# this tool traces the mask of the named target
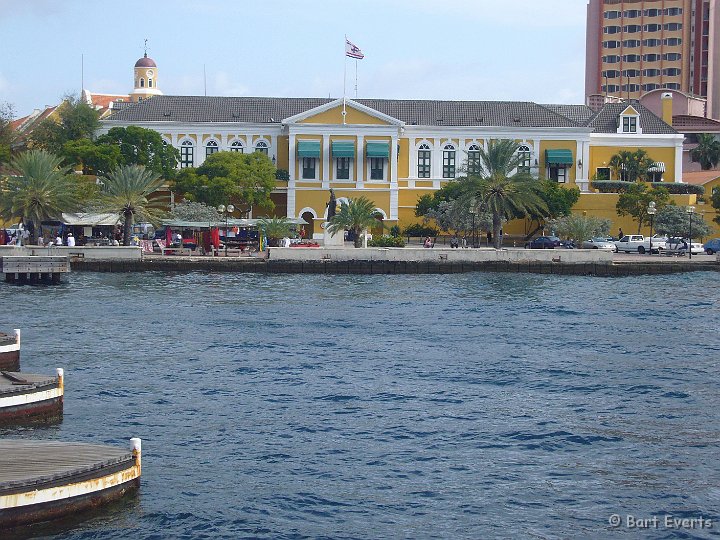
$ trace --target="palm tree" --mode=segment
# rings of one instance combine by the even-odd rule
[[[333,235],[346,229],[350,230],[354,232],[354,247],[358,248],[362,246],[361,239],[361,235],[362,231],[378,225],[381,215],[377,210],[374,203],[364,196],[354,199],[350,199],[347,201],[342,201],[340,208],[337,214],[331,218],[326,230]]]
[[[541,196],[542,185],[520,167],[525,157],[517,152],[518,144],[513,140],[489,140],[487,150],[481,148],[479,151],[480,179],[475,179],[474,188],[476,211],[488,212],[492,215],[493,243],[496,249],[501,248],[501,237],[500,232],[503,220],[507,220],[525,215],[531,212],[538,213],[547,212],[547,207]]]
[[[649,169],[654,165],[654,161],[650,158],[644,150],[640,149],[634,152],[626,151],[620,151],[609,159],[609,166],[614,174],[616,179],[633,182],[640,180],[645,181],[648,175]]]
[[[293,225],[286,217],[271,217],[273,218],[264,217],[259,220],[258,227],[263,233],[265,237],[269,240],[270,244],[276,246],[278,239],[291,236]]]
[[[100,206],[103,211],[116,213],[123,217],[124,222],[123,239],[123,245],[129,245],[132,225],[136,217],[142,221],[157,222],[162,217],[167,201],[163,198],[157,198],[149,199],[149,196],[162,187],[164,181],[159,175],[141,165],[129,165],[119,167],[107,176],[100,179],[103,184],[103,190],[100,201]]]
[[[21,154],[11,162],[11,169],[18,174],[0,179],[0,215],[4,220],[21,219],[32,231],[31,241],[35,241],[42,220],[61,219],[61,213],[74,210],[76,206],[76,185],[66,169],[59,167],[63,159],[43,150],[31,150]]]
[[[709,134],[697,134],[698,146],[690,152],[692,161],[700,163],[702,170],[709,170],[717,166],[720,161],[720,141],[717,140],[713,134]]]

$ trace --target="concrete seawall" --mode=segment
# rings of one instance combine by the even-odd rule
[[[551,260],[487,260],[477,261],[440,259],[423,261],[374,260],[280,259],[186,257],[147,257],[139,261],[120,260],[116,261],[80,260],[72,262],[72,270],[77,271],[122,272],[159,271],[168,272],[193,272],[297,273],[320,274],[445,274],[475,272],[499,272],[567,275],[620,276],[667,274],[701,271],[720,271],[720,264],[714,261],[705,262],[668,260],[614,263],[609,261],[569,263],[562,260],[555,262]]]

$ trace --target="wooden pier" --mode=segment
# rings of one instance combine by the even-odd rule
[[[3,256],[0,260],[0,271],[5,274],[5,281],[10,282],[28,283],[49,282],[55,284],[59,283],[62,275],[70,272],[70,263],[67,256]]]
[[[0,426],[40,423],[48,423],[60,421],[63,415],[64,387],[64,376],[62,368],[58,368],[56,377],[34,374],[4,371],[0,371]],[[3,472],[0,468],[0,477]]]
[[[131,439],[130,451],[110,446],[52,441],[18,440],[0,440],[0,531],[33,523],[46,521],[100,505],[119,498],[139,487],[141,472],[141,439]]]
[[[15,329],[13,334],[10,335],[0,332],[0,370],[18,371],[20,368],[20,344],[21,342],[19,329]]]

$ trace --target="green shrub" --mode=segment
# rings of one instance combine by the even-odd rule
[[[399,226],[397,225],[393,225],[390,229],[390,235],[393,237],[399,237],[401,233],[401,230]]]
[[[287,181],[289,180],[289,173],[287,170],[283,169],[276,169],[275,174],[275,176],[276,180]]]
[[[406,242],[400,237],[396,237],[388,235],[374,237],[368,241],[368,247],[404,247]]]
[[[428,236],[432,237],[436,237],[439,233],[438,229],[432,227],[426,226],[417,223],[409,226],[404,230],[404,235],[408,237],[424,237]]]
[[[690,184],[667,182],[648,182],[647,185],[652,188],[664,187],[670,194],[693,194],[700,195],[704,194],[704,187]],[[627,191],[635,182],[619,181],[593,181],[590,186],[602,193],[622,193]]]

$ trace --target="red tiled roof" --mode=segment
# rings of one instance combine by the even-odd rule
[[[707,171],[684,172],[682,178],[683,182],[694,185],[703,185],[707,183],[720,177],[720,170],[706,170]]]

